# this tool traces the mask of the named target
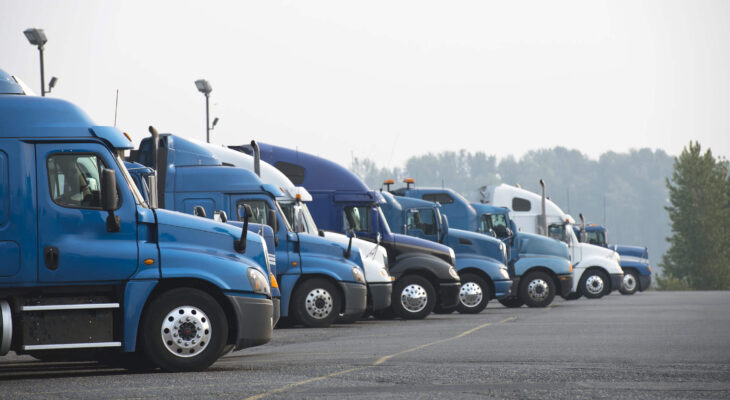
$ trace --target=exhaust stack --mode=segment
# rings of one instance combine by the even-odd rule
[[[541,213],[538,217],[538,233],[547,236],[548,234],[547,224],[546,209],[546,190],[544,181],[541,178],[539,182],[542,188],[541,203]]]
[[[259,178],[261,176],[260,169],[260,150],[258,145],[255,140],[251,140],[251,146],[253,150],[254,162],[254,171]]]

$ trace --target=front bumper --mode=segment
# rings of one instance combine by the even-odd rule
[[[647,275],[640,275],[639,278],[639,291],[643,291],[649,288],[651,284],[651,274]]]
[[[611,287],[611,291],[617,290],[622,287],[621,286],[623,282],[623,273],[619,274],[610,274]]]
[[[367,289],[366,285],[358,283],[338,282],[344,295],[344,305],[345,307],[342,313],[342,316],[347,317],[359,315],[363,314],[365,312],[367,304]]]
[[[444,309],[455,307],[459,304],[459,295],[461,284],[460,282],[443,282],[439,284],[438,291],[438,296],[440,300],[440,307]]]
[[[281,312],[281,301],[280,297],[276,297],[272,298],[273,311],[272,316],[272,326],[276,326],[280,318]]]
[[[368,283],[367,287],[369,303],[372,311],[376,311],[383,310],[391,306],[392,298],[392,294],[393,286],[391,282],[379,282],[375,283]]]
[[[494,281],[494,295],[493,297],[498,299],[505,298],[510,296],[513,285],[513,280],[500,280],[498,281]]]
[[[227,295],[235,313],[237,324],[235,346],[235,350],[262,345],[270,341],[272,337],[273,327],[273,302],[269,299],[247,297],[231,295]]]
[[[573,285],[573,274],[563,274],[557,276],[559,284],[559,293],[558,293],[561,297],[565,297],[569,295],[572,289]]]

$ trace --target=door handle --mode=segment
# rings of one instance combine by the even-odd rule
[[[59,253],[58,248],[50,246],[46,246],[44,249],[44,259],[46,267],[51,270],[56,270],[58,267],[59,257]]]

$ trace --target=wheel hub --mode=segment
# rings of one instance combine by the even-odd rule
[[[632,274],[625,274],[623,278],[623,285],[625,290],[630,291],[634,291],[636,287],[636,280]]]
[[[161,334],[162,340],[165,346],[170,352],[176,356],[185,358],[194,356],[203,351],[207,346],[211,339],[212,329],[210,322],[206,314],[201,310],[193,306],[183,306],[176,308],[168,313],[162,322],[161,327]]]
[[[546,298],[549,294],[549,288],[548,284],[545,280],[541,279],[536,279],[529,282],[528,287],[528,294],[530,298],[536,301],[540,301]]]
[[[461,285],[459,296],[459,301],[465,306],[470,308],[475,307],[481,303],[483,298],[483,292],[481,286],[474,282],[467,282]]]
[[[604,284],[603,280],[600,276],[596,275],[592,275],[587,278],[586,283],[586,290],[592,294],[597,295],[602,292],[604,288]]]
[[[401,304],[407,311],[415,313],[422,311],[426,307],[428,300],[427,292],[423,287],[417,284],[410,284],[403,289],[401,293]]]
[[[319,319],[327,318],[333,310],[334,303],[331,294],[326,290],[321,288],[317,288],[308,293],[305,299],[305,307],[307,312],[312,318]]]

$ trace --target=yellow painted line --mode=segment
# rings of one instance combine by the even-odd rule
[[[322,376],[296,382],[256,395],[245,398],[244,400],[257,400],[272,395],[284,392],[290,389],[307,384],[343,375],[348,373],[365,369],[381,365],[392,358],[426,348],[435,345],[455,340],[466,336],[489,326],[500,324],[517,319],[517,316],[513,316],[494,323],[490,322],[472,328],[457,335],[421,345],[379,358],[373,364],[366,366],[352,368]]]

